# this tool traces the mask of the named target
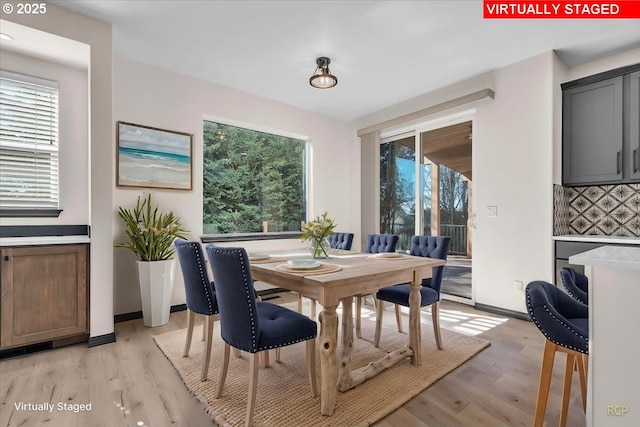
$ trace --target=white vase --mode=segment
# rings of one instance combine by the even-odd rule
[[[137,261],[139,282],[141,295],[142,306],[144,325],[150,327],[162,326],[168,323],[175,268],[175,259],[158,261]]]

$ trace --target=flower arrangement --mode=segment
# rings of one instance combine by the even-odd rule
[[[151,207],[151,193],[144,200],[139,196],[134,210],[119,208],[118,213],[125,224],[125,232],[129,239],[128,243],[115,244],[115,247],[127,248],[138,255],[142,261],[156,261],[169,259],[175,252],[173,241],[177,238],[186,238],[183,234],[184,230],[180,220],[173,212],[164,213],[158,212],[158,206]]]
[[[324,212],[321,216],[317,216],[312,220],[306,223],[303,222],[301,227],[302,233],[301,237],[303,242],[309,240],[312,254],[314,258],[323,257],[328,257],[328,246],[326,243],[326,238],[332,234],[337,225],[334,220],[328,217],[328,213]]]

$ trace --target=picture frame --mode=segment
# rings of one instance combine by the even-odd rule
[[[116,185],[124,187],[137,187],[188,190],[192,190],[193,142],[193,134],[185,133],[125,122],[119,120],[116,124]]]

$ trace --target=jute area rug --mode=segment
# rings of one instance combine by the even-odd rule
[[[490,345],[488,341],[442,329],[443,350],[437,350],[431,325],[423,324],[422,364],[418,367],[411,364],[408,359],[395,365],[351,390],[337,393],[335,414],[330,417],[320,415],[320,359],[318,354],[316,361],[318,384],[318,397],[311,398],[305,362],[305,343],[300,343],[281,349],[281,363],[275,363],[275,351],[270,354],[270,368],[260,367],[254,425],[274,427],[351,426],[369,426],[395,410],[438,380]],[[174,366],[189,391],[204,404],[214,423],[220,426],[239,426],[244,424],[248,390],[248,358],[244,352],[239,359],[232,355],[222,397],[214,399],[214,394],[221,366],[223,343],[219,335],[219,323],[216,322],[208,380],[201,383],[200,375],[205,343],[200,341],[201,329],[196,326],[189,357],[181,357],[187,329],[174,331],[154,337],[157,345]],[[381,358],[388,352],[405,344],[408,340],[408,335],[398,333],[394,327],[383,328],[379,349],[373,346],[374,322],[362,322],[362,339],[355,338],[352,365],[355,369]]]

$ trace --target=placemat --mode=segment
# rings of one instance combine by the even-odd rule
[[[282,271],[299,275],[306,276],[324,274],[340,271],[342,270],[342,266],[334,264],[321,263],[319,267],[311,269],[294,269],[289,267],[285,264],[281,264],[276,267],[276,270]]]

